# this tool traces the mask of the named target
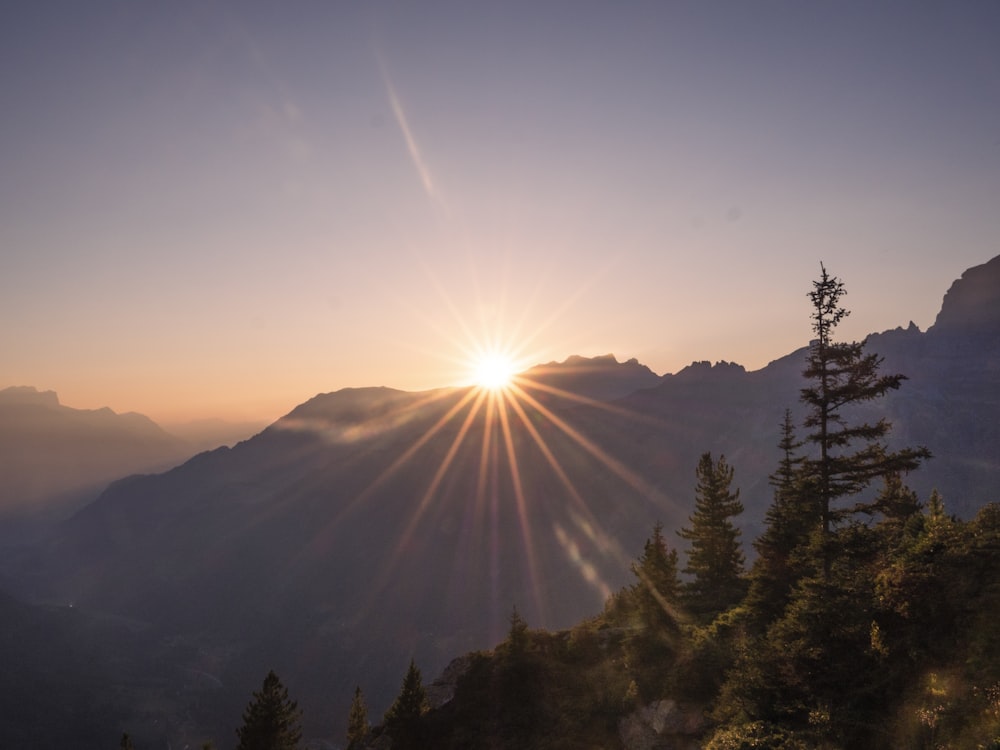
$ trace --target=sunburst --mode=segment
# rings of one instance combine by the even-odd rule
[[[497,351],[485,353],[478,357],[472,365],[472,372],[474,384],[481,388],[491,391],[505,390],[509,387],[516,372],[517,366],[511,356]]]

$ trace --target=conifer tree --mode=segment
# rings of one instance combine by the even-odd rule
[[[880,513],[883,517],[884,521],[896,524],[904,523],[922,510],[922,506],[915,492],[905,485],[899,472],[890,472],[883,477],[883,488],[870,507],[871,511]]]
[[[626,658],[633,667],[631,674],[637,685],[638,695],[651,698],[662,690],[669,668],[675,661],[681,641],[681,624],[686,618],[679,601],[681,585],[678,576],[678,554],[676,549],[668,549],[663,533],[663,525],[658,521],[654,526],[652,536],[646,540],[642,555],[631,567],[638,581],[620,597],[629,627],[636,628],[626,647]]]
[[[676,625],[676,608],[680,585],[678,577],[678,555],[675,549],[668,550],[663,534],[663,523],[657,522],[654,526],[652,536],[645,542],[643,554],[637,562],[632,564],[632,570],[638,579],[632,591],[635,596],[640,614],[650,625]]]
[[[239,741],[238,750],[298,750],[301,734],[300,727],[301,713],[296,702],[290,700],[287,690],[273,671],[269,671],[263,682],[261,690],[255,692],[243,715],[243,726],[237,730]]]
[[[696,469],[695,511],[689,518],[691,525],[678,531],[680,537],[690,542],[687,565],[682,571],[694,577],[685,587],[685,594],[690,607],[695,613],[712,616],[721,612],[738,602],[744,593],[742,577],[744,558],[739,539],[741,532],[730,519],[743,513],[743,506],[739,499],[739,490],[731,490],[734,470],[721,455],[716,463],[710,453],[703,453]]]
[[[422,685],[421,673],[412,658],[408,670],[404,678],[400,693],[385,715],[384,720],[386,728],[393,740],[395,747],[405,748],[420,747],[422,735],[421,718],[428,708],[425,690]]]
[[[357,685],[349,711],[347,737],[348,749],[360,747],[368,733],[370,728],[368,718],[367,705],[360,687]]]
[[[518,656],[524,653],[527,646],[528,634],[528,628],[527,623],[514,605],[509,620],[510,625],[507,639],[513,656]]]
[[[829,275],[821,263],[821,274],[808,295],[813,305],[812,326],[816,338],[811,342],[804,376],[812,383],[801,391],[801,399],[809,409],[804,424],[811,432],[806,436],[816,453],[802,463],[802,476],[815,500],[814,511],[821,536],[824,575],[830,575],[830,535],[839,521],[860,506],[844,510],[834,505],[839,499],[857,494],[868,486],[873,479],[895,472],[905,472],[916,468],[922,460],[930,456],[926,448],[908,448],[892,452],[887,450],[883,440],[891,427],[883,417],[874,423],[862,422],[851,424],[844,410],[883,397],[888,391],[898,389],[905,376],[900,374],[879,375],[882,357],[864,352],[865,342],[836,342],[833,338],[835,327],[850,314],[839,302],[846,292],[842,280]]]
[[[790,409],[786,409],[781,427],[781,439],[778,445],[782,455],[778,468],[768,479],[774,491],[772,502],[765,514],[766,530],[752,543],[758,555],[751,570],[748,601],[756,620],[762,624],[770,622],[783,611],[795,582],[807,572],[803,568],[803,551],[808,542],[815,516],[809,510],[800,476],[801,467],[804,457],[798,452],[803,444],[797,439]]]

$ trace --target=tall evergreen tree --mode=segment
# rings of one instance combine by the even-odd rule
[[[677,531],[680,537],[690,542],[687,565],[682,571],[694,577],[685,587],[685,597],[692,611],[700,615],[713,616],[736,604],[744,594],[743,573],[744,558],[739,539],[741,533],[731,520],[743,512],[743,506],[739,499],[739,490],[731,490],[734,470],[721,455],[716,463],[710,453],[703,453],[696,469],[695,510],[689,520],[691,525]]]
[[[680,588],[678,554],[677,549],[669,549],[664,536],[662,523],[657,522],[650,537],[645,542],[642,555],[631,567],[637,582],[618,597],[619,613],[626,616],[625,624],[634,631],[626,648],[626,658],[633,667],[632,676],[637,684],[637,695],[649,700],[658,697],[663,688],[670,665],[674,663],[682,641],[680,624],[687,618],[680,604]]]
[[[783,611],[795,582],[805,574],[802,552],[808,542],[815,514],[808,512],[808,502],[804,496],[800,473],[804,457],[798,452],[803,444],[797,439],[790,409],[786,409],[781,427],[781,439],[778,445],[782,455],[778,468],[768,479],[774,491],[772,502],[765,514],[765,531],[752,543],[758,555],[751,570],[748,601],[755,620],[766,625]]]
[[[385,715],[384,720],[386,728],[393,740],[394,747],[403,748],[416,748],[421,746],[422,736],[421,718],[428,708],[425,689],[422,685],[421,673],[412,658],[403,681],[400,693]]]
[[[300,726],[301,714],[296,702],[289,699],[288,691],[274,672],[270,670],[263,682],[261,690],[253,692],[253,697],[243,714],[243,726],[237,730],[239,741],[238,750],[298,750],[301,734]]]
[[[357,685],[349,711],[347,736],[348,750],[361,747],[370,729],[368,718],[367,705],[360,687]]]
[[[804,376],[812,383],[801,391],[801,399],[809,409],[804,424],[811,431],[806,438],[816,452],[802,463],[802,476],[815,501],[813,508],[821,535],[824,574],[829,575],[830,561],[829,538],[838,521],[855,509],[838,508],[835,504],[839,499],[855,495],[867,487],[873,479],[895,472],[904,472],[914,469],[931,454],[924,448],[908,448],[890,452],[883,441],[891,426],[883,417],[874,423],[862,422],[851,424],[844,410],[884,396],[888,391],[898,389],[905,376],[900,374],[879,375],[882,357],[864,352],[865,342],[836,342],[833,338],[835,327],[850,314],[840,303],[846,291],[843,282],[829,274],[821,263],[821,274],[808,295],[814,307],[811,316],[815,339],[811,342]]]
[[[677,624],[677,603],[680,587],[678,575],[678,555],[676,549],[668,550],[663,534],[663,523],[657,522],[654,526],[652,536],[645,542],[642,556],[631,567],[638,580],[632,590],[640,614],[649,626],[671,626]]]

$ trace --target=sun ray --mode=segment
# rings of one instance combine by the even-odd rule
[[[552,386],[522,374],[514,374],[509,381],[524,388],[541,391],[556,396],[561,399],[592,407],[637,421],[660,427],[666,426],[664,420],[635,411],[607,401],[603,401]]]
[[[518,517],[527,563],[527,573],[531,591],[534,597],[535,612],[544,617],[545,612],[537,579],[538,571],[536,561],[534,544],[532,538],[522,480],[506,408],[507,398],[501,393],[496,393],[499,414],[514,490]]]
[[[412,444],[386,468],[360,493],[344,506],[331,521],[331,525],[337,525],[350,513],[365,502],[373,494],[375,490],[402,468],[425,445],[477,396],[476,392],[470,389],[465,392],[458,401]],[[444,398],[452,394],[448,392],[440,396]]]
[[[458,433],[452,441],[448,451],[438,467],[431,481],[417,505],[381,573],[372,586],[373,595],[383,590],[394,569],[431,502],[453,461],[487,396],[487,392],[481,391],[476,394],[476,399],[466,416]]]
[[[651,498],[661,497],[661,493],[632,471],[620,461],[608,454],[515,383],[511,383],[510,389],[515,396],[524,400],[536,409],[553,424],[585,450],[602,463],[635,490]]]
[[[489,573],[491,612],[491,620],[496,623],[500,622],[503,615],[501,611],[498,597],[500,576],[499,497],[499,467],[498,441],[494,440],[496,405],[496,393],[488,392],[488,396],[485,414],[475,497],[476,512],[474,518],[477,532],[481,533],[481,525],[488,516],[488,545],[487,545]],[[491,491],[487,492],[488,484]],[[479,538],[478,533],[473,538]]]
[[[524,427],[573,502],[579,516],[573,519],[576,524],[603,554],[625,568],[629,565],[631,558],[615,539],[598,531],[600,524],[593,512],[553,453],[550,447],[529,418],[522,405],[515,397],[508,400]],[[587,579],[606,597],[607,584],[598,578],[594,580]]]

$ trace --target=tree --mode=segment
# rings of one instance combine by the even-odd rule
[[[840,343],[834,340],[835,327],[850,313],[841,305],[845,285],[821,266],[821,274],[808,295],[813,307],[811,318],[814,335],[803,374],[809,382],[800,395],[805,406],[808,454],[800,461],[794,455],[798,448],[787,422],[782,443],[785,458],[772,480],[777,490],[767,532],[758,548],[770,565],[781,560],[780,547],[786,547],[786,580],[777,582],[769,597],[748,600],[751,610],[766,605],[767,612],[751,612],[761,638],[754,645],[754,654],[741,667],[743,684],[732,683],[757,718],[815,733],[817,737],[841,747],[864,747],[880,730],[880,711],[889,696],[900,691],[899,671],[887,669],[885,600],[875,591],[876,571],[885,564],[884,545],[902,541],[919,505],[900,479],[930,454],[924,447],[890,451],[885,443],[890,426],[886,419],[865,422],[861,408],[901,386],[904,375],[880,375],[881,357],[864,352],[865,342]],[[876,479],[885,479],[885,488],[873,502],[842,502],[861,493]],[[876,530],[853,517],[859,512],[883,518]]]
[[[739,490],[731,491],[734,470],[721,455],[716,463],[710,453],[703,453],[696,469],[695,510],[689,518],[691,525],[678,531],[680,537],[690,542],[687,565],[682,571],[694,577],[685,587],[686,598],[693,612],[704,615],[713,616],[736,604],[745,593],[742,579],[744,558],[739,539],[741,531],[730,520],[743,512],[743,506],[739,499]]]
[[[120,742],[120,750],[134,750],[134,745],[132,739],[128,733],[123,733]]]
[[[367,705],[360,687],[357,685],[349,711],[347,737],[348,749],[360,747],[368,733],[370,728],[368,718]]]
[[[633,632],[626,645],[626,659],[631,666],[630,672],[637,685],[638,695],[648,700],[659,698],[682,643],[680,623],[686,618],[679,604],[678,554],[676,549],[668,549],[663,533],[662,523],[658,522],[654,525],[652,536],[646,540],[642,555],[631,567],[638,581],[618,597],[618,613],[625,616],[627,625]]]
[[[864,352],[865,342],[834,342],[833,337],[834,328],[850,313],[839,303],[846,291],[841,280],[828,274],[821,263],[821,274],[808,295],[813,305],[812,326],[816,338],[811,342],[804,375],[812,384],[801,390],[801,399],[809,409],[804,424],[811,431],[806,439],[816,452],[802,463],[802,477],[814,499],[813,511],[821,534],[823,574],[829,576],[830,562],[829,538],[837,522],[861,507],[844,510],[834,506],[837,500],[857,494],[867,487],[873,479],[895,472],[906,472],[916,468],[931,453],[925,448],[908,448],[892,452],[887,450],[883,440],[891,427],[883,417],[874,423],[862,422],[850,424],[845,410],[881,397],[889,391],[898,389],[905,376],[900,374],[879,375],[882,357]]]
[[[528,640],[528,627],[527,623],[520,614],[515,605],[512,610],[509,620],[510,625],[507,638],[512,656],[517,657],[523,655],[526,649]]]
[[[428,708],[425,690],[422,685],[421,674],[412,658],[408,670],[404,678],[400,693],[385,715],[384,720],[386,728],[393,740],[394,747],[405,748],[420,746],[422,735],[421,718]]]
[[[800,474],[804,456],[797,452],[803,444],[797,439],[790,409],[786,409],[781,427],[781,439],[778,445],[782,455],[778,468],[768,479],[774,490],[772,502],[765,514],[765,531],[752,543],[758,555],[751,570],[748,600],[755,620],[761,625],[765,625],[780,615],[786,605],[794,585],[807,571],[803,569],[803,551],[808,543],[815,516],[809,510],[809,502],[803,490]]]
[[[675,625],[678,618],[676,608],[680,584],[678,577],[678,556],[676,550],[668,550],[663,534],[663,523],[657,522],[654,526],[652,537],[645,542],[643,554],[638,561],[632,565],[632,570],[638,580],[632,592],[635,596],[640,615],[649,625]]]
[[[898,472],[892,472],[883,477],[883,487],[870,507],[870,511],[879,513],[881,517],[876,527],[882,536],[883,555],[892,555],[900,545],[908,542],[917,532],[924,519],[922,513],[922,506],[915,492],[906,486]]]
[[[300,726],[301,714],[296,702],[290,700],[287,690],[273,671],[269,671],[263,682],[261,690],[253,692],[253,697],[243,714],[243,726],[236,731],[239,738],[238,750],[297,750],[301,736]]]

